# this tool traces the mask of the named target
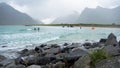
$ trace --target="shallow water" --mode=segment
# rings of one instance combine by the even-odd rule
[[[120,29],[118,28],[95,28],[95,30],[92,30],[91,27],[82,27],[80,30],[80,27],[69,28],[67,27],[64,28],[60,27],[41,26],[0,26],[0,53],[2,54],[9,55],[9,54],[13,55],[15,51],[16,51],[20,50],[24,48],[29,48],[27,47],[32,48],[36,46],[37,45],[33,45],[31,44],[47,43],[59,43],[59,44],[67,42],[72,42],[83,43],[87,40],[92,42],[96,42],[99,41],[100,38],[107,38],[107,37],[110,33],[114,33],[117,37],[118,42],[120,39]],[[34,30],[34,28],[40,28],[40,30]]]

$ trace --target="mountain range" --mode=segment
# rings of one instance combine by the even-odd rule
[[[64,24],[64,23],[68,24],[77,23],[76,20],[78,20],[79,16],[79,13],[74,13],[67,16],[63,17],[60,17],[54,20],[52,23],[54,24],[58,23],[56,24],[62,24],[60,23]]]
[[[43,22],[39,22],[35,20],[31,17],[28,15],[24,13],[20,12],[9,5],[5,3],[0,3],[0,25],[24,25],[28,24],[26,25],[31,24],[39,24]]]
[[[104,8],[99,6],[94,9],[92,8],[85,8],[82,13],[78,16],[74,17],[74,15],[69,16],[65,17],[57,18],[53,23],[55,24],[64,23],[69,23],[72,24],[70,23],[76,24],[76,23],[80,24],[78,23],[91,24],[111,24],[115,23],[116,24],[120,24],[120,6],[119,6],[115,8],[110,9],[106,8]],[[71,21],[72,19],[72,23]],[[76,18],[77,17],[79,18]],[[67,22],[66,21],[67,19]],[[58,22],[59,21],[61,22]]]

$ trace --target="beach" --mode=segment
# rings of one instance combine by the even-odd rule
[[[2,58],[0,63],[2,68],[7,68],[11,66],[16,67],[20,65],[20,68],[26,68],[32,65],[36,65],[40,68],[75,68],[77,61],[82,57],[88,55],[89,55],[90,52],[100,49],[105,48],[106,52],[110,53],[109,52],[108,47],[104,46],[107,45],[113,45],[119,46],[120,36],[120,32],[119,34],[120,29],[118,28],[104,28],[96,27],[94,30],[89,27],[82,27],[80,30],[80,27],[72,27],[74,28],[68,27],[58,27],[36,26],[1,26],[0,29],[0,35],[1,39],[0,44],[0,55],[4,58]],[[120,54],[115,51],[116,52],[111,55],[115,56]],[[110,43],[111,39],[115,42]],[[117,47],[118,49],[119,51],[119,47]],[[110,40],[109,38],[110,35]],[[38,29],[39,27],[39,31]],[[117,50],[116,48],[115,50]],[[87,59],[89,59],[88,57]],[[113,55],[114,54],[116,55]],[[60,66],[62,67],[59,67]]]

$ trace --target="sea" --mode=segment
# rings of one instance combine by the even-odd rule
[[[85,43],[86,41],[93,42],[97,42],[102,38],[107,38],[110,33],[114,33],[116,35],[118,42],[120,39],[120,28],[111,28],[95,27],[93,30],[92,27],[64,27],[64,28],[61,26],[14,26],[10,25],[8,26],[0,26],[0,53],[1,55],[5,55],[7,57],[12,58],[16,57],[16,52],[26,48],[32,49],[33,48],[34,50],[34,47],[39,45],[43,43],[52,44],[56,44],[73,43]]]

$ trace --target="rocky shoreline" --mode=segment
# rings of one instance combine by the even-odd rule
[[[73,44],[68,43],[64,43],[62,46],[58,44],[41,44],[38,46],[32,49],[24,49],[21,51],[16,53],[20,54],[18,55],[20,56],[15,59],[6,59],[8,58],[1,55],[0,56],[0,68],[92,68],[91,65],[91,57],[89,55],[91,52],[102,49],[104,51],[111,56],[113,57],[111,58],[105,58],[96,63],[95,64],[94,68],[119,68],[120,66],[120,40],[119,43],[116,39],[116,37],[112,32],[108,37],[107,39],[100,39],[100,41],[98,42],[93,43],[87,42],[83,44],[79,43],[71,43]]]

